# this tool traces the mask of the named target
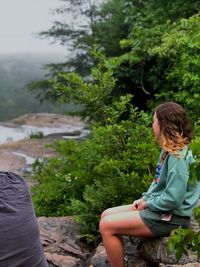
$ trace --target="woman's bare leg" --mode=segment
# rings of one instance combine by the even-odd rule
[[[145,225],[141,219],[138,211],[129,210],[125,211],[122,207],[122,212],[116,212],[116,209],[112,209],[112,213],[102,216],[100,223],[100,232],[102,236],[104,246],[109,260],[112,267],[124,267],[124,249],[123,242],[121,237],[122,235],[142,237],[152,237],[153,235],[149,228]],[[130,207],[125,207],[128,208]],[[120,207],[118,210],[119,211]]]
[[[103,213],[101,215],[101,219],[108,215],[119,213],[125,212],[133,210],[132,208],[132,204],[128,204],[130,205],[123,205],[109,208],[103,211]]]

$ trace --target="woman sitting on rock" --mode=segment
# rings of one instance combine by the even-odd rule
[[[142,197],[131,204],[107,209],[102,214],[100,224],[100,231],[109,261],[112,267],[124,267],[124,258],[123,235],[139,237],[155,237],[168,236],[172,230],[180,226],[187,227],[189,226],[193,208],[195,207],[199,198],[200,187],[200,183],[190,183],[189,178],[189,166],[194,160],[191,152],[187,146],[191,142],[192,133],[191,126],[189,122],[185,110],[179,104],[172,102],[167,102],[158,106],[155,111],[153,125],[154,134],[162,149],[158,162],[154,179],[148,191],[143,193]]]

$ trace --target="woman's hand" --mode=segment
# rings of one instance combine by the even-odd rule
[[[135,200],[133,203],[133,207],[132,205],[133,210],[142,210],[146,208],[147,206],[143,198],[139,198],[141,199]]]

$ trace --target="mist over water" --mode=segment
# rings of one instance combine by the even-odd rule
[[[38,113],[42,112],[49,113],[67,113],[81,110],[78,106],[71,103],[69,104],[61,104],[51,103],[47,101],[40,102],[35,96],[35,95],[28,90],[28,84],[33,81],[47,79],[46,75],[47,71],[44,67],[44,65],[54,62],[55,63],[61,62],[65,60],[64,56],[55,54],[19,54],[15,55],[0,55],[0,118],[0,122],[4,122],[22,115],[29,113]]]

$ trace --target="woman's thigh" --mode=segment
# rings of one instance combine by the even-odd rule
[[[106,232],[110,234],[116,235],[117,234],[122,235],[126,235],[142,237],[152,237],[153,235],[150,229],[145,225],[140,216],[139,211],[128,210],[123,212],[113,213],[108,215],[103,218],[100,223],[100,231],[106,233]]]
[[[131,211],[133,210],[132,208],[132,204],[128,205],[123,205],[109,208],[104,211],[103,212],[101,216],[101,219],[105,217],[106,216],[113,214],[127,212],[127,211]]]

